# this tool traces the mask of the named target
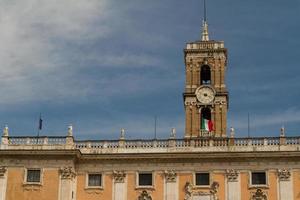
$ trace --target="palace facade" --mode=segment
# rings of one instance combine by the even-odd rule
[[[8,127],[4,127],[0,149],[0,200],[300,200],[300,137],[286,137],[283,128],[277,137],[236,138],[232,127],[227,135],[227,113],[229,100],[225,80],[227,57],[227,51],[223,41],[210,40],[208,36],[208,27],[206,21],[204,21],[201,41],[192,42],[187,44],[184,50],[186,83],[185,82],[184,103],[186,127],[184,137],[177,137],[175,128],[170,131],[170,137],[164,140],[127,140],[125,130],[121,130],[120,139],[115,141],[109,140],[104,141],[92,140],[76,140],[73,136],[72,126],[69,126],[65,136],[57,137],[21,137],[10,135]]]

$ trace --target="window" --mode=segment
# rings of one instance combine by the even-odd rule
[[[210,177],[209,173],[196,173],[195,178],[196,187],[197,186],[205,186],[210,185]]]
[[[40,183],[41,181],[41,170],[39,169],[28,169],[27,172],[26,182],[31,183]]]
[[[152,173],[139,173],[138,176],[138,182],[139,186],[151,186],[153,185],[152,180]]]
[[[212,131],[213,129],[213,124],[211,120],[211,111],[209,107],[205,107],[201,109],[201,129],[203,130],[207,130]]]
[[[101,187],[102,185],[102,174],[88,174],[88,187]]]
[[[266,176],[266,172],[252,172],[251,175],[251,184],[254,185],[266,185],[267,183]]]
[[[211,74],[210,67],[207,65],[203,65],[201,68],[201,72],[200,79],[201,77],[201,82],[200,84],[202,85],[207,84],[211,84]]]

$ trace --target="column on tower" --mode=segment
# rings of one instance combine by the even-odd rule
[[[192,80],[192,66],[191,64],[187,64],[186,69],[186,92],[191,92]]]
[[[221,120],[221,111],[220,106],[221,105],[217,104],[215,106],[215,134],[216,136],[220,136],[221,132],[221,122],[220,124]]]
[[[227,120],[227,106],[228,105],[224,104],[222,106],[222,122],[223,120],[222,125],[221,137],[222,136],[226,136],[226,132],[227,126],[226,122]]]
[[[218,60],[213,61],[215,62],[215,75],[216,79],[215,80],[214,87],[215,87],[217,91],[219,91],[221,83],[221,68],[218,62],[216,61]]]

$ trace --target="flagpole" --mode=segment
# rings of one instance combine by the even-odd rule
[[[156,141],[157,137],[156,139],[157,135],[157,116],[155,116],[154,125],[154,138]]]
[[[250,115],[248,111],[248,138],[250,138]]]
[[[38,127],[37,138],[37,143],[38,145],[38,141],[40,134],[41,129],[42,131],[42,119],[41,114],[40,112],[39,121]]]
[[[38,132],[38,136],[37,134],[38,138],[40,134],[41,122],[41,114],[40,112],[39,119]]]

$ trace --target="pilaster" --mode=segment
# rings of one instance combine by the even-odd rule
[[[278,178],[279,190],[279,200],[290,200],[294,199],[293,196],[293,185],[292,181],[291,174],[290,170],[286,169],[278,169],[277,174]]]
[[[227,190],[227,200],[241,200],[241,183],[239,174],[237,170],[232,169],[229,169],[227,170],[226,171]]]
[[[59,196],[59,200],[67,200],[76,199],[75,194],[75,188],[76,190],[75,183],[75,179],[76,175],[74,169],[71,167],[65,167],[60,169],[60,181]]]
[[[6,199],[6,195],[7,179],[7,168],[3,166],[0,166],[0,200],[4,200]]]
[[[113,176],[113,195],[112,195],[114,200],[127,200],[127,184],[126,175],[124,171],[113,171],[112,178]]]
[[[0,145],[1,149],[6,149],[9,143],[9,137],[8,139],[9,135],[9,130],[7,125],[6,125],[3,130],[2,138],[1,139],[1,143]]]
[[[177,173],[173,170],[169,170],[164,172],[165,180],[164,200],[178,200],[179,192],[178,188],[178,184]]]

